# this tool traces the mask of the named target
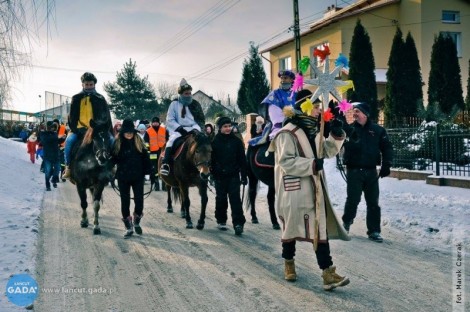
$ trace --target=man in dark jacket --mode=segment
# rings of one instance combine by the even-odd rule
[[[65,156],[66,168],[62,178],[70,178],[70,171],[69,167],[71,160],[71,151],[77,139],[78,139],[77,134],[84,134],[90,125],[90,120],[93,119],[96,121],[102,121],[108,123],[111,141],[111,143],[114,142],[112,121],[108,105],[104,96],[96,92],[95,86],[97,82],[96,78],[92,73],[86,72],[81,76],[82,88],[83,88],[81,92],[73,96],[69,116],[69,126],[71,130],[66,140],[65,149]]]
[[[243,142],[232,133],[232,124],[230,118],[226,117],[220,117],[217,122],[219,130],[212,143],[212,156],[211,171],[215,181],[216,199],[215,216],[220,230],[227,230],[226,222],[228,205],[227,200],[227,195],[230,203],[232,214],[232,221],[236,235],[241,235],[243,232],[243,228],[246,221],[243,212],[240,194],[240,181],[243,185],[247,185],[247,168],[244,150]]]
[[[60,168],[60,151],[59,146],[65,139],[59,139],[57,133],[57,127],[55,123],[51,121],[48,121],[46,127],[46,131],[42,132],[40,138],[40,143],[43,149],[43,159],[45,176],[46,190],[51,192],[50,182],[52,176],[52,182],[55,189],[59,180]]]
[[[376,165],[382,165],[379,175],[380,179],[389,175],[393,156],[393,148],[386,131],[383,127],[371,122],[369,118],[370,114],[370,110],[368,104],[364,103],[356,103],[353,107],[353,116],[355,120],[351,125],[345,125],[345,130],[349,139],[344,145],[344,163],[347,169],[347,198],[342,219],[344,223],[344,228],[348,231],[356,216],[357,208],[363,191],[367,207],[367,214],[366,218],[368,238],[376,242],[382,242],[381,231],[381,209],[379,205],[379,186]]]

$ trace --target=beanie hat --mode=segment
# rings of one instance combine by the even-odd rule
[[[191,84],[190,86],[187,82],[183,77],[178,88],[178,94],[182,94],[183,92],[188,90],[192,90]]]
[[[260,125],[264,123],[264,120],[262,116],[257,116],[255,120],[256,125],[257,124],[261,124]]]
[[[224,117],[220,117],[217,121],[217,125],[220,131],[220,129],[221,129],[223,125],[228,124],[232,124],[232,122],[230,118],[228,117],[222,116]]]
[[[30,135],[28,139],[28,141],[32,142],[36,142],[37,141],[37,137],[35,133],[34,133]]]
[[[120,130],[120,133],[125,134],[123,133],[127,133],[136,132],[134,124],[132,120],[130,119],[124,119],[122,126]]]
[[[370,116],[370,108],[368,104],[363,102],[355,102],[357,103],[352,103],[353,107],[358,109],[368,117]]]
[[[137,128],[138,131],[145,130],[148,128],[143,124],[139,124]]]
[[[160,123],[160,121],[159,117],[156,116],[152,118],[152,123],[156,122]]]
[[[57,125],[52,121],[47,121],[46,125],[46,129],[50,131],[56,131],[57,129]]]

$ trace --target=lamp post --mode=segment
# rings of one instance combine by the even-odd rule
[[[39,116],[41,122],[42,111],[41,113],[41,95],[38,95],[39,101]]]

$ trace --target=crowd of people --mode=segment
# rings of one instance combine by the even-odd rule
[[[392,161],[393,149],[385,129],[369,120],[369,106],[365,103],[355,103],[353,110],[354,123],[348,124],[343,116],[337,110],[332,121],[322,121],[319,100],[311,104],[312,93],[306,89],[293,93],[292,86],[295,74],[291,71],[286,70],[279,73],[281,81],[279,88],[268,94],[261,104],[262,111],[249,130],[251,138],[250,145],[269,144],[268,152],[274,152],[274,163],[276,199],[276,211],[281,223],[281,254],[285,262],[284,278],[288,281],[295,281],[297,277],[294,260],[297,241],[311,243],[319,266],[322,272],[324,290],[328,290],[347,285],[350,279],[338,274],[332,260],[329,239],[349,240],[349,230],[355,218],[358,204],[363,192],[367,206],[367,235],[373,242],[381,242],[379,194],[378,178],[389,176]],[[61,163],[61,154],[64,154],[65,171],[62,178],[69,178],[72,148],[76,141],[89,129],[91,119],[100,119],[107,123],[112,144],[111,162],[116,166],[113,178],[117,179],[120,192],[122,218],[125,228],[124,238],[132,237],[133,233],[142,234],[141,220],[144,214],[144,203],[143,192],[146,176],[150,179],[156,191],[164,189],[164,182],[160,188],[159,174],[163,176],[172,174],[172,148],[177,139],[195,132],[203,132],[209,137],[212,145],[211,170],[211,180],[215,185],[215,217],[219,231],[227,231],[228,209],[230,205],[232,223],[235,235],[243,235],[245,221],[239,186],[247,184],[247,162],[245,154],[245,143],[236,124],[228,116],[220,116],[214,124],[206,123],[200,104],[192,98],[192,86],[183,78],[178,88],[178,96],[170,105],[164,122],[157,116],[152,116],[151,121],[126,119],[112,123],[109,108],[105,98],[95,90],[97,79],[92,73],[86,73],[81,76],[82,91],[73,97],[67,126],[58,120],[48,121],[43,129],[35,129],[23,136],[31,162],[42,156],[47,190],[58,185]],[[323,170],[323,159],[336,156],[344,147],[344,163],[347,169],[347,197],[342,218],[338,219],[332,210]],[[134,210],[132,215],[130,210],[131,188],[134,196]],[[382,166],[377,175],[376,166]],[[162,160],[158,169],[158,159]]]

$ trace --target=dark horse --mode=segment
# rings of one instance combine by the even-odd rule
[[[274,205],[275,201],[274,176],[274,156],[271,152],[268,157],[265,154],[269,145],[269,142],[255,146],[249,145],[247,152],[248,173],[249,183],[249,190],[248,203],[251,208],[252,223],[258,223],[255,206],[255,202],[257,194],[258,182],[260,181],[268,186],[268,191],[267,198],[270,216],[271,221],[274,229],[280,229],[276,214]]]
[[[86,190],[89,189],[92,195],[94,212],[94,225],[93,234],[101,234],[98,218],[99,218],[100,201],[102,200],[102,193],[104,188],[108,183],[110,179],[112,166],[110,160],[111,151],[110,142],[109,130],[105,123],[95,122],[91,119],[90,126],[82,139],[81,137],[73,149],[73,154],[71,164],[71,180],[75,183],[80,200],[82,211],[81,228],[88,227],[89,224],[86,209],[88,205],[87,200]]]
[[[174,155],[173,165],[168,176],[164,176],[159,173],[163,181],[167,184],[168,202],[168,212],[172,211],[171,204],[171,189],[176,199],[180,199],[181,205],[181,216],[186,219],[186,228],[193,228],[189,210],[190,206],[189,191],[189,187],[195,186],[198,187],[201,198],[201,210],[200,217],[197,224],[197,229],[202,230],[205,224],[205,213],[208,200],[207,191],[207,181],[211,159],[211,155],[212,149],[209,137],[202,133],[197,131],[191,131],[188,135],[177,140],[173,145]],[[161,168],[162,154],[158,162],[158,168]]]

